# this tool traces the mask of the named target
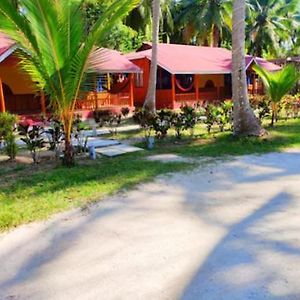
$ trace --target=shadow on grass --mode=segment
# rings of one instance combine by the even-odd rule
[[[114,158],[104,158],[96,161],[92,164],[84,165],[79,165],[70,169],[61,167],[41,172],[30,174],[28,169],[28,175],[6,179],[4,184],[0,182],[1,191],[0,196],[0,231],[23,223],[48,217],[52,213],[57,212],[72,207],[80,206],[93,201],[98,200],[105,196],[133,186],[137,184],[154,178],[155,176],[169,172],[180,171],[191,165],[184,163],[163,163],[143,159],[144,154],[130,154],[122,157]]]

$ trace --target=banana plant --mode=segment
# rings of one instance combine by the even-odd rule
[[[267,94],[271,102],[272,113],[271,122],[272,127],[278,118],[278,106],[283,97],[291,91],[295,86],[300,77],[300,74],[294,66],[290,65],[285,66],[284,68],[276,72],[269,72],[256,64],[253,68],[255,72],[259,75],[263,82]]]

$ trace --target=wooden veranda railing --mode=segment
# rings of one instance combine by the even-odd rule
[[[84,95],[82,99],[77,100],[75,107],[76,110],[95,110],[102,107],[128,106],[130,106],[131,105],[130,100],[130,93],[126,93],[126,92],[123,93],[111,94],[107,92],[89,92]]]

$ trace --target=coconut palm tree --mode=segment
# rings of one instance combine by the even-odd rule
[[[278,105],[282,98],[294,88],[300,77],[299,73],[295,67],[291,65],[288,65],[279,71],[275,72],[269,72],[257,65],[253,67],[256,72],[261,78],[264,84],[267,93],[272,104],[272,113],[271,126],[273,126],[275,121],[277,121],[277,117]]]
[[[152,0],[141,0],[139,5],[133,10],[131,12],[126,19],[125,23],[129,26],[135,30],[139,32],[139,30],[143,34],[145,39],[150,39],[152,35],[152,27],[153,29],[152,20]],[[177,0],[160,0],[160,16],[159,14],[160,30],[161,28],[160,34],[163,40],[167,40],[174,26],[173,21],[172,11],[174,4]]]
[[[150,72],[149,82],[148,89],[146,97],[144,104],[144,108],[150,111],[151,112],[155,112],[156,106],[156,93],[157,71],[157,61],[158,43],[159,27],[160,5],[160,0],[152,0],[152,22],[153,26],[152,31],[152,52]]]
[[[277,55],[280,54],[280,48],[288,43],[291,43],[291,31],[299,26],[297,19],[297,7],[299,4],[299,0],[248,0],[249,14],[247,25],[247,40],[249,40],[249,51],[255,56],[261,57],[265,54]]]
[[[224,37],[230,33],[232,25],[232,0],[184,0],[180,3],[181,11],[177,18],[179,23],[183,28],[183,37],[186,42],[190,42],[194,39],[199,44],[210,44],[210,46],[218,47]]]
[[[38,91],[45,91],[60,117],[63,124],[65,136],[65,164],[69,166],[73,164],[73,154],[71,142],[71,134],[75,104],[80,95],[82,85],[85,81],[87,69],[94,64],[90,59],[95,44],[102,40],[109,32],[117,20],[125,16],[139,2],[134,0],[115,0],[110,7],[100,15],[87,36],[85,31],[84,20],[81,7],[82,1],[78,0],[61,0],[57,1],[49,0],[19,0],[19,4],[25,12],[20,13],[15,7],[10,0],[0,0],[0,31],[8,35],[19,44],[22,51],[19,52],[22,67],[31,77],[36,86]]]
[[[233,19],[232,42],[232,88],[234,107],[234,111],[233,115],[234,119],[234,135],[240,136],[241,135],[247,135],[258,136],[263,133],[262,129],[258,120],[255,116],[251,108],[249,103],[246,79],[245,53],[245,11],[246,9],[245,0],[233,0]]]

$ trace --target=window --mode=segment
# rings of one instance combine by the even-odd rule
[[[135,74],[135,86],[138,88],[140,88],[144,86],[143,77],[143,73],[139,73]]]

